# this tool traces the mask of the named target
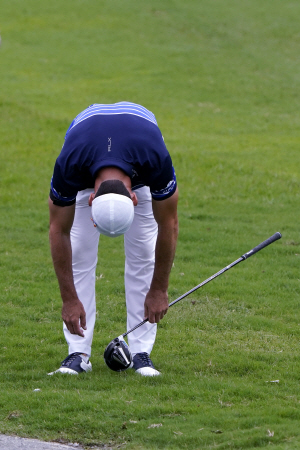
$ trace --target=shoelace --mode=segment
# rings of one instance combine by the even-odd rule
[[[151,360],[148,354],[148,353],[144,352],[146,353],[139,353],[138,356],[139,361],[141,362],[144,367],[152,367],[153,365]]]
[[[71,354],[62,362],[61,366],[68,366],[76,359],[79,354],[80,356],[80,353],[78,352]]]

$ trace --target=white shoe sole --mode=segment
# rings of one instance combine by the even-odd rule
[[[161,375],[161,373],[155,369],[154,369],[150,367],[142,367],[144,368],[137,369],[136,372],[142,376],[146,376],[150,377],[157,376]]]
[[[68,368],[63,367],[61,368],[60,368],[53,372],[49,373],[48,374],[48,375],[52,375],[56,373],[61,373],[65,374],[68,373],[66,374],[78,375],[78,372]]]

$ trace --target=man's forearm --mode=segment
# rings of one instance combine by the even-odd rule
[[[155,264],[153,276],[150,288],[145,298],[144,313],[144,318],[148,318],[150,323],[158,323],[164,316],[167,312],[168,308],[168,297],[167,288],[168,290],[169,277],[175,253],[178,231],[177,217],[165,228],[159,226],[155,254]]]
[[[177,214],[178,190],[176,189],[175,193],[167,199],[162,201],[152,201],[154,216],[158,225],[158,233],[155,252],[155,263],[153,277],[150,290],[154,291],[155,290],[163,292],[167,295],[167,290],[169,281],[169,277],[175,255],[178,233],[178,218]]]
[[[172,220],[172,224],[167,224],[169,226],[159,227],[156,245],[155,256],[155,264],[152,282],[151,285],[151,289],[156,290],[167,291],[168,287],[170,273],[174,259],[177,241],[178,233],[178,223],[177,218]]]
[[[50,245],[53,263],[56,274],[59,284],[61,295],[64,302],[72,299],[73,298],[77,298],[77,294],[75,288],[73,279],[72,264],[72,254],[70,238],[69,234],[64,234],[50,229]]]

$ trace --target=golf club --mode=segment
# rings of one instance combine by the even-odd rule
[[[247,259],[256,253],[274,242],[282,237],[281,232],[276,232],[276,233],[255,247],[251,250],[244,254],[239,258],[216,273],[199,284],[170,303],[169,306],[170,307],[200,288],[241,262]],[[124,342],[127,348],[127,345],[124,339],[127,335],[135,330],[147,322],[148,322],[148,317],[134,327],[128,331],[112,341],[107,347],[104,354],[104,358],[107,365],[113,370],[120,371],[125,370],[131,365],[127,364],[122,368],[120,363],[118,364],[118,368],[116,369],[109,364],[108,363],[108,358],[119,362],[119,358],[114,356],[114,348],[116,347],[111,344],[115,342],[119,345],[120,341],[123,344]]]

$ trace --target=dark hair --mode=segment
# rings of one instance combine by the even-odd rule
[[[99,196],[104,195],[109,193],[113,193],[126,196],[131,199],[130,193],[129,192],[126,188],[123,182],[119,180],[106,180],[101,183],[99,188],[96,193],[95,198]]]

